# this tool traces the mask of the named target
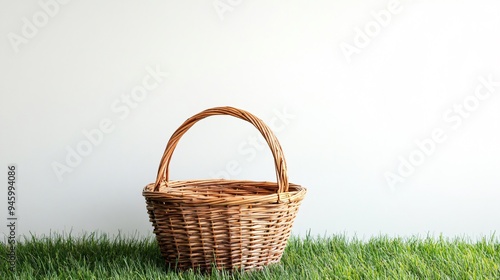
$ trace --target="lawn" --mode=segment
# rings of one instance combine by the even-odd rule
[[[110,237],[104,234],[93,233],[79,238],[59,235],[24,238],[17,246],[17,264],[16,273],[10,272],[6,257],[8,248],[4,242],[0,247],[0,279],[185,279],[377,279],[500,279],[500,243],[497,238],[488,238],[473,242],[462,239],[426,238],[398,238],[378,237],[365,241],[342,236],[291,238],[280,263],[259,271],[248,273],[213,272],[205,275],[192,271],[177,273],[166,268],[154,239],[144,239],[128,237]]]

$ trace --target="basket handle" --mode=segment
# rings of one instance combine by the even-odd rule
[[[158,191],[160,185],[163,180],[168,182],[169,172],[169,166],[172,155],[181,137],[198,121],[210,116],[219,115],[229,115],[249,122],[257,128],[265,139],[270,148],[274,158],[278,189],[278,193],[288,192],[288,182],[287,169],[286,164],[281,146],[276,137],[269,127],[260,119],[248,112],[243,110],[231,107],[217,107],[205,110],[193,116],[185,121],[173,134],[168,142],[159,167],[156,181],[154,191]]]

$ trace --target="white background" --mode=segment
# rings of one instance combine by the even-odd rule
[[[7,219],[7,165],[16,163],[18,170],[17,214],[19,234],[94,231],[152,234],[141,192],[143,187],[155,180],[157,167],[168,138],[185,119],[206,108],[227,105],[243,108],[280,128],[276,133],[283,146],[288,164],[290,181],[309,188],[294,227],[294,234],[344,234],[366,238],[382,234],[392,236],[433,235],[478,237],[489,236],[500,229],[500,147],[500,86],[495,86],[488,97],[473,103],[475,89],[482,86],[480,77],[500,82],[500,5],[498,1],[210,1],[70,1],[66,4],[46,1],[1,1],[0,6],[0,149],[0,216]],[[270,151],[253,149],[248,140],[258,134],[251,126],[232,118],[215,117],[198,123],[181,141],[172,161],[171,179],[208,178],[225,170],[227,164],[239,164],[231,178],[275,181]],[[67,152],[87,140],[82,131],[93,131],[107,118],[114,128],[69,172],[62,174],[59,180],[53,164],[66,164]],[[419,151],[416,141],[429,138],[436,129],[441,130],[446,140],[436,146],[408,176],[391,187],[384,176],[388,171],[396,175],[401,162]],[[123,106],[121,95],[129,96],[148,74],[148,67],[169,73],[127,116],[111,106]],[[465,101],[471,102],[465,118],[450,110]],[[357,51],[350,54],[345,52],[347,46]]]

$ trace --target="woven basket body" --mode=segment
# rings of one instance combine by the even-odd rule
[[[291,232],[292,226],[302,200],[306,193],[306,188],[287,182],[286,165],[279,142],[269,128],[259,119],[244,110],[228,107],[219,107],[206,110],[187,120],[171,137],[161,161],[156,182],[148,185],[143,190],[143,195],[146,199],[147,209],[162,254],[170,268],[183,270],[191,268],[209,271],[214,268],[231,270],[235,269],[246,270],[261,268],[266,265],[279,262]],[[168,181],[168,166],[173,152],[181,136],[199,120],[212,115],[231,115],[245,120],[251,123],[262,133],[272,151],[275,162],[277,183],[215,179],[210,180]]]

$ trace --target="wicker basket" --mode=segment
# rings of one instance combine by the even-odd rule
[[[174,133],[168,143],[160,164],[156,182],[148,185],[143,190],[143,195],[146,199],[147,209],[162,254],[171,269],[185,270],[191,268],[208,271],[212,269],[245,270],[260,268],[266,265],[279,262],[291,232],[292,226],[300,204],[306,193],[306,188],[288,182],[286,165],[281,146],[272,131],[259,119],[248,112],[230,107],[219,107],[206,110],[186,120]],[[250,122],[261,132],[271,149],[275,163],[277,183],[219,179],[180,181],[169,181],[169,164],[175,148],[182,135],[199,120],[214,115],[230,115]]]

